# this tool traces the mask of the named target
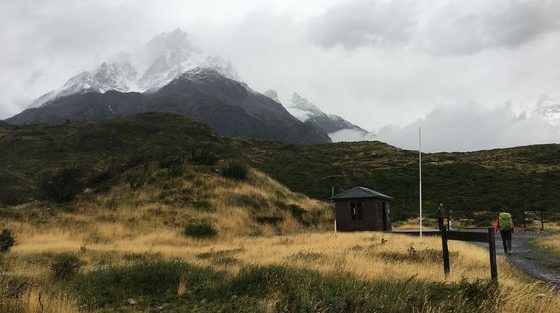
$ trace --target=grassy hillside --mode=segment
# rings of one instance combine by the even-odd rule
[[[28,126],[2,130],[0,137],[0,203],[7,205],[23,203],[44,197],[41,185],[54,175],[53,170],[64,168],[79,168],[91,188],[97,188],[111,177],[129,169],[155,160],[173,163],[177,158],[189,164],[203,164],[232,159],[240,159],[284,184],[290,189],[315,198],[328,198],[333,185],[337,192],[358,185],[373,188],[394,197],[392,214],[395,219],[404,219],[416,215],[418,189],[417,152],[399,149],[380,142],[366,142],[313,145],[289,145],[220,137],[209,129],[186,118],[165,114],[144,114],[138,116],[99,123],[75,122],[57,126]],[[532,146],[463,153],[433,153],[424,155],[423,179],[424,205],[427,214],[433,214],[440,202],[451,208],[456,218],[469,218],[475,223],[488,223],[495,213],[483,213],[505,206],[518,215],[524,209],[548,209],[547,218],[554,217],[560,210],[560,195],[556,188],[560,183],[560,145],[536,145]],[[212,163],[208,168],[216,168]]]
[[[423,205],[427,214],[434,214],[440,202],[454,212],[455,216],[488,222],[488,216],[473,213],[494,210],[505,206],[518,215],[524,208],[548,210],[547,217],[552,217],[560,211],[560,194],[556,188],[560,183],[560,145],[537,145],[532,146],[463,153],[432,153],[423,155]],[[294,190],[319,198],[329,197],[333,185],[337,192],[359,185],[373,188],[394,197],[392,215],[402,219],[417,213],[418,204],[418,152],[399,149],[380,142],[358,142],[304,146],[268,144],[261,143],[250,145],[246,154],[250,162]]]

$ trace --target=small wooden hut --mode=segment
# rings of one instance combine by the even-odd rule
[[[337,231],[343,231],[347,232],[356,231],[391,231],[390,212],[390,208],[389,204],[393,197],[391,197],[376,191],[363,187],[356,187],[336,195],[331,198],[335,203],[336,218],[335,225]]]

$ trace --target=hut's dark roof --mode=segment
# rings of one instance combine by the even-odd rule
[[[393,198],[389,196],[365,187],[355,187],[345,191],[336,195],[331,198],[332,200],[355,199],[373,198],[377,198],[387,200],[392,200]]]

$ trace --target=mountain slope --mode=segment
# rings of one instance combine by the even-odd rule
[[[240,158],[295,191],[317,198],[329,198],[333,186],[337,192],[356,186],[369,187],[394,197],[390,213],[396,221],[417,215],[418,199],[418,173],[417,152],[399,149],[380,142],[368,142],[303,145],[278,144],[222,137],[212,132],[210,128],[183,117],[168,114],[151,113],[101,122],[75,122],[54,126],[41,125],[9,127],[0,139],[0,203],[12,204],[30,201],[38,197],[42,178],[55,168],[80,167],[86,169],[90,178],[101,177],[126,165],[158,160],[181,158],[192,159],[193,154],[214,155],[219,159]],[[560,196],[556,189],[560,182],[560,145],[537,145],[532,146],[463,153],[426,153],[423,157],[423,202],[426,216],[432,216],[440,203],[451,209],[455,218],[470,218],[484,226],[491,222],[494,213],[486,211],[507,207],[518,217],[523,210],[546,209],[546,219],[559,218]]]
[[[296,93],[293,94],[292,97],[284,101],[279,100],[278,93],[274,90],[267,90],[264,94],[279,103],[282,103],[290,113],[301,121],[310,123],[327,133],[333,141],[338,141],[334,138],[338,138],[337,133],[344,132],[351,132],[357,137],[365,138],[369,134],[367,131],[337,115],[331,114],[327,114],[322,111],[315,105],[305,98]]]
[[[328,136],[308,123],[303,123],[294,118],[278,103],[265,96],[254,91],[244,84],[226,77],[219,71],[208,68],[195,68],[183,74],[156,92],[143,94],[137,93],[125,93],[110,91],[104,93],[90,92],[82,94],[76,94],[56,99],[41,107],[29,109],[5,121],[11,124],[21,124],[42,123],[55,124],[71,120],[89,120],[98,121],[120,116],[126,116],[146,112],[166,112],[175,113],[191,117],[210,126],[222,134],[228,136],[242,136],[272,141],[296,143],[309,143],[330,142]]]

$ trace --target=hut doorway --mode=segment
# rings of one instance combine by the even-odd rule
[[[382,215],[383,227],[383,231],[387,231],[389,230],[388,225],[388,220],[387,207],[386,202],[383,201],[382,204]]]

